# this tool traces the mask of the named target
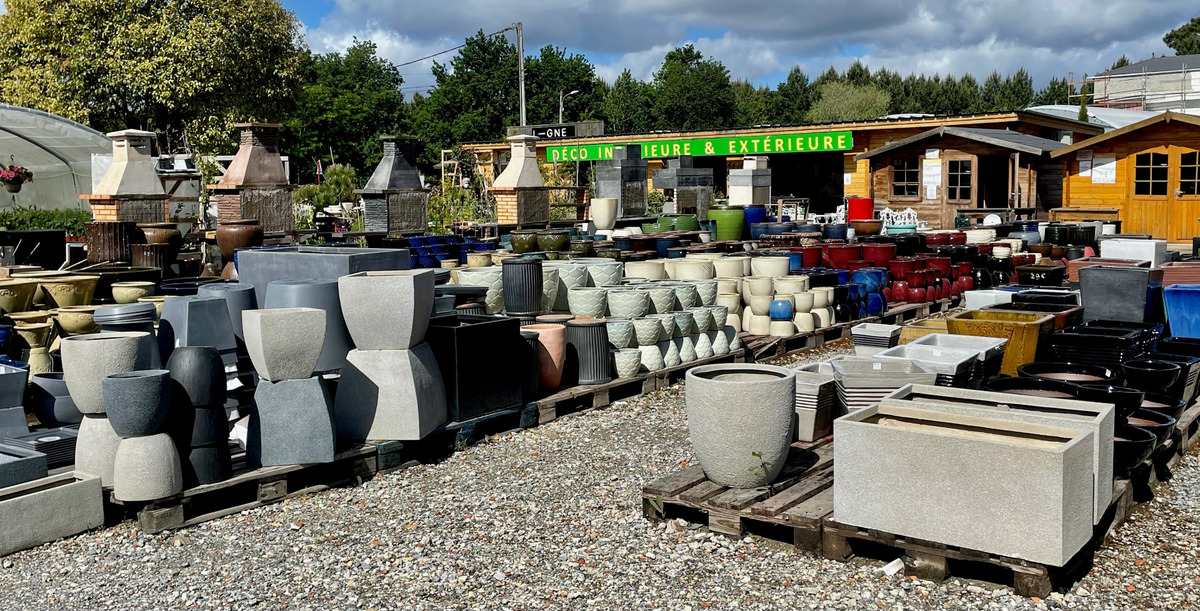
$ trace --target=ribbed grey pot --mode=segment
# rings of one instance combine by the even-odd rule
[[[687,371],[685,393],[689,433],[694,450],[707,477],[718,485],[734,488],[752,488],[768,484],[777,477],[786,460],[791,439],[791,422],[795,407],[795,373],[782,367],[752,364],[722,364],[696,367]]]
[[[410,350],[352,351],[339,383],[335,406],[339,437],[350,440],[419,440],[447,421],[448,413],[444,383],[435,356],[427,344],[421,344]]]
[[[654,314],[665,314],[674,311],[676,302],[676,297],[674,288],[667,286],[659,286],[651,285],[644,288],[640,286],[636,289],[646,291],[650,296],[650,312]]]
[[[320,361],[327,328],[326,319],[328,312],[317,308],[298,307],[245,311],[243,315],[247,351],[259,376],[268,381],[299,380],[310,377]]]
[[[172,382],[172,393],[179,395],[191,406],[223,406],[226,400],[226,376],[221,357],[215,348],[204,346],[187,346],[178,348],[173,352],[166,365]]]
[[[75,470],[80,472],[99,477],[103,486],[110,488],[113,484],[113,475],[114,461],[121,439],[113,429],[107,417],[102,414],[85,414],[80,424],[75,451]]]
[[[272,282],[268,287],[265,308],[292,308],[305,307],[321,309],[326,311],[324,342],[315,370],[321,372],[338,370],[344,365],[346,353],[355,347],[346,325],[342,312],[337,279],[307,279],[305,280],[279,280]]]
[[[239,339],[244,341],[244,334],[242,324],[242,312],[259,308],[254,287],[247,283],[213,283],[200,286],[197,292],[197,296],[204,297],[214,297],[224,299],[226,303],[234,334]]]
[[[650,313],[650,296],[648,292],[634,289],[613,289],[608,291],[607,295],[608,311],[611,316],[626,318],[637,318],[645,316]]]
[[[117,373],[106,377],[102,383],[103,398],[110,423],[114,431],[122,438],[156,435],[164,432],[169,411],[170,371],[158,369]]]
[[[433,310],[435,277],[433,269],[382,271],[362,272],[338,278],[338,287],[342,314],[355,346],[363,350],[383,350],[408,349],[422,342]]]
[[[566,322],[567,368],[574,364],[579,384],[590,385],[607,383],[613,377],[606,323],[602,320],[577,320]]]
[[[43,425],[50,426],[62,426],[81,423],[83,416],[71,398],[64,379],[64,374],[60,372],[32,374],[28,391],[28,404]]]
[[[286,380],[277,382],[261,381],[255,392],[256,408],[251,414],[247,443],[247,462],[256,466],[277,466],[331,462],[335,459],[337,436],[330,393],[324,380],[320,376],[301,380]]]
[[[149,357],[142,348],[143,341],[149,336],[144,333],[126,332],[108,332],[68,337],[62,339],[60,348],[65,381],[76,407],[84,414],[103,414],[105,410],[102,391],[102,380],[110,374],[148,368]]]
[[[171,298],[164,301],[158,328],[158,347],[162,358],[169,359],[172,351],[179,346],[210,346],[217,349],[226,365],[235,365],[237,361],[237,344],[227,304],[223,298],[195,295]]]
[[[183,478],[179,456],[174,443],[166,433],[122,439],[115,453],[113,471],[113,496],[120,501],[151,501],[173,496],[183,490]]]
[[[543,288],[542,260],[533,258],[510,258],[502,260],[502,279],[504,291],[505,314],[521,316],[537,315],[541,313]]]

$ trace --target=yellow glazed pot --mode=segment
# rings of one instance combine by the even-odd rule
[[[94,321],[94,312],[100,306],[66,306],[59,309],[56,317],[63,332],[71,336],[99,332],[99,327]]]
[[[90,305],[99,279],[98,276],[79,275],[45,279],[41,281],[41,286],[46,295],[47,301],[53,307],[61,308],[65,306],[84,305]]]
[[[155,283],[148,281],[124,281],[112,283],[112,292],[114,300],[120,304],[125,304],[137,302],[141,298],[151,296],[155,293]]]
[[[34,297],[38,284],[36,280],[28,279],[11,279],[0,280],[0,307],[7,313],[15,313],[27,311],[32,307]]]

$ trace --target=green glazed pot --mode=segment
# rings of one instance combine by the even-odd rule
[[[678,231],[693,231],[699,229],[699,222],[697,216],[693,214],[669,214],[662,217],[663,221],[669,218],[672,221],[674,229]]]
[[[728,207],[724,208],[718,207],[709,208],[708,214],[710,219],[716,222],[716,240],[721,241],[741,239],[744,225],[744,211],[740,208]]]
[[[522,254],[538,250],[538,230],[517,230],[510,234],[512,248],[515,253]]]
[[[565,230],[544,230],[537,232],[536,237],[539,250],[550,252],[551,251],[566,251],[570,240],[569,232]]]
[[[588,240],[571,240],[569,248],[570,252],[580,256],[589,256],[592,251],[592,242]]]
[[[619,261],[621,257],[621,252],[619,249],[611,248],[596,249],[596,253],[598,257],[606,258]]]

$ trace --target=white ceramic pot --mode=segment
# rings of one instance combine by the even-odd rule
[[[605,230],[613,230],[617,216],[618,202],[617,198],[594,198],[590,200],[591,217],[598,229]]]
[[[796,313],[793,321],[797,329],[801,333],[810,333],[816,330],[814,315],[810,312],[801,312]]]
[[[751,312],[756,316],[768,316],[769,314],[770,304],[774,297],[773,295],[751,295],[749,302]]]
[[[713,262],[697,259],[686,258],[682,259],[676,259],[674,280],[705,280],[714,278],[714,271]]]
[[[815,293],[804,291],[806,292],[798,292],[793,294],[794,310],[798,313],[806,313],[811,311],[815,304]]]
[[[741,312],[742,307],[742,303],[740,294],[732,293],[719,293],[715,304],[725,306],[730,314],[737,314]]]
[[[771,321],[769,316],[761,315],[750,313],[747,330],[750,334],[764,336],[770,335],[771,329]]]
[[[742,315],[739,313],[728,313],[726,323],[726,329],[733,329],[735,336],[737,332],[742,330]]]
[[[650,280],[662,280],[667,277],[664,264],[665,260],[659,259],[648,261],[633,261],[625,263],[625,274],[626,278],[642,278]]]
[[[787,276],[789,272],[789,257],[768,256],[750,257],[751,273],[756,276],[779,277]]]
[[[799,293],[807,290],[807,276],[786,276],[774,280],[774,292],[778,294],[790,294]]]
[[[741,293],[743,283],[743,279],[740,277],[723,277],[719,276],[713,279],[717,280],[718,293]]]
[[[717,277],[728,277],[739,278],[744,276],[744,265],[743,260],[749,257],[724,257],[713,260],[714,269]]]
[[[769,321],[769,334],[773,337],[789,337],[795,334],[795,324],[791,321],[786,320],[782,321]]]
[[[831,326],[833,319],[832,309],[828,307],[824,307],[822,308],[815,308],[812,312],[816,320],[815,323],[816,328],[822,329]]]
[[[743,299],[748,302],[751,296],[770,296],[774,294],[773,283],[773,279],[769,277],[748,277],[743,279]]]

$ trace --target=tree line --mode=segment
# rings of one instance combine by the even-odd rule
[[[340,53],[314,53],[303,43],[297,18],[276,0],[190,0],[184,4],[171,0],[91,0],[65,3],[60,0],[5,0],[6,12],[0,15],[0,102],[40,109],[68,117],[102,131],[135,128],[157,131],[162,150],[207,155],[234,151],[233,122],[252,120],[283,123],[281,145],[300,183],[313,182],[318,162],[348,164],[364,179],[381,157],[379,135],[410,133],[424,141],[418,163],[429,173],[440,162],[440,152],[466,142],[500,140],[519,119],[516,47],[503,37],[475,33],[446,62],[432,65],[433,86],[415,94],[397,66],[379,55],[375,43],[362,39]],[[1068,81],[1057,77],[1038,90],[1024,68],[1006,76],[994,71],[981,81],[972,75],[907,75],[882,67],[873,70],[857,61],[841,72],[832,67],[815,77],[796,67],[776,87],[758,86],[734,77],[722,62],[688,45],[670,50],[649,80],[638,79],[627,70],[607,84],[585,57],[548,44],[525,61],[528,123],[557,123],[560,94],[577,91],[563,100],[565,120],[604,120],[606,133],[619,134],[664,130],[677,131],[867,119],[898,113],[958,114],[1018,109],[1034,104],[1066,104],[1072,95]],[[1179,53],[1200,53],[1199,16],[1163,37]],[[1113,67],[1130,63],[1124,56]]]

